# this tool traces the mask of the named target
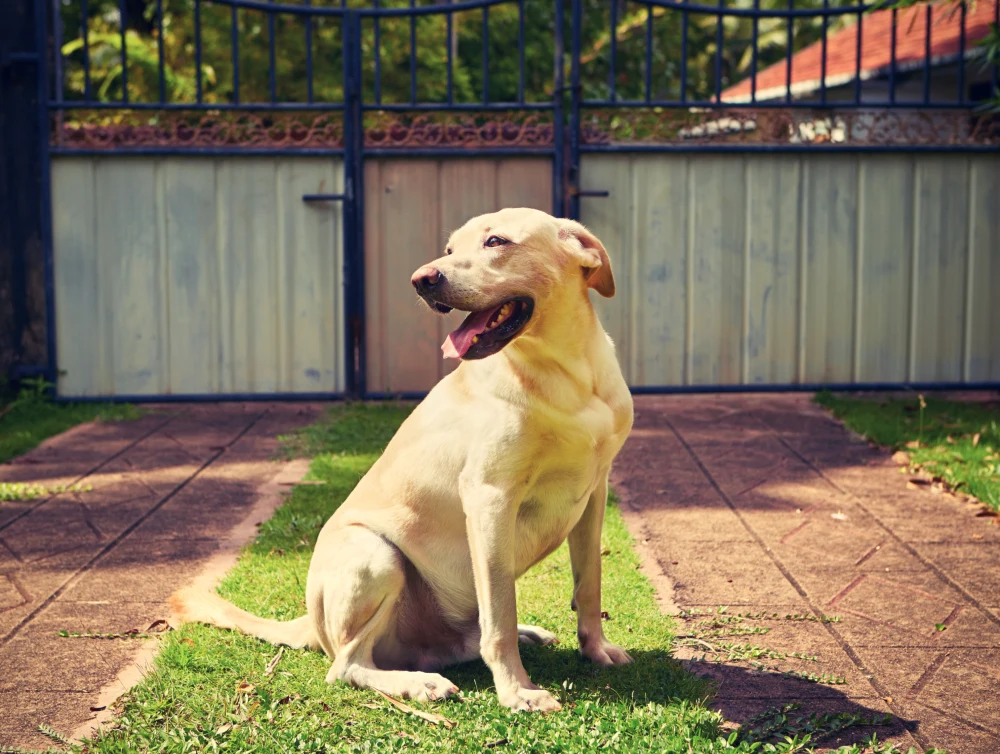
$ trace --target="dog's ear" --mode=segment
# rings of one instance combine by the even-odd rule
[[[559,238],[565,248],[584,270],[584,275],[589,287],[595,289],[602,297],[611,298],[615,293],[615,283],[609,258],[605,248],[599,239],[578,222],[570,220],[559,220]]]

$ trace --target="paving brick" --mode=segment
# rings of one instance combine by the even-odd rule
[[[86,425],[49,441],[18,463],[0,467],[0,480],[67,483],[96,468],[81,482],[89,488],[27,503],[0,506],[0,668],[0,744],[46,749],[53,743],[36,732],[41,721],[68,735],[93,716],[89,707],[133,660],[142,643],[136,640],[59,637],[58,631],[117,633],[147,628],[153,620],[169,617],[166,599],[200,570],[233,526],[241,522],[254,504],[258,488],[283,467],[272,459],[280,446],[275,436],[311,421],[320,408],[231,404],[216,406],[174,407],[168,412],[157,409],[137,422]]]
[[[1000,528],[975,515],[977,509],[950,496],[909,489],[888,453],[849,433],[802,395],[638,397],[640,437],[626,444],[612,479],[647,537],[652,556],[673,583],[673,601],[685,608],[756,603],[781,613],[785,602],[800,613],[815,609],[842,618],[828,629],[816,623],[777,623],[769,634],[730,638],[787,653],[802,647],[822,658],[830,674],[847,678],[845,687],[821,687],[787,679],[782,674],[749,667],[747,662],[696,664],[720,683],[716,704],[736,720],[780,703],[799,701],[841,710],[860,703],[895,715],[892,732],[905,747],[913,744],[946,746],[954,753],[1000,752],[995,709],[1000,671],[1000,576]],[[677,647],[678,658],[698,657],[698,647]],[[823,744],[858,742],[868,734],[849,733],[844,741]],[[697,621],[685,619],[682,630],[690,632]],[[792,583],[806,592],[808,602],[800,598]],[[789,658],[775,665],[787,671]],[[984,612],[968,595],[989,607]]]

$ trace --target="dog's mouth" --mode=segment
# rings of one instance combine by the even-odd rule
[[[449,334],[441,348],[445,358],[456,358],[468,360],[484,358],[501,350],[521,332],[532,316],[534,304],[533,300],[527,297],[516,297],[493,307],[471,313],[456,330]],[[451,308],[435,302],[434,307],[443,313],[447,313]]]

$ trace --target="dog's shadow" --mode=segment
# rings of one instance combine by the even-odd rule
[[[668,651],[628,650],[635,662],[624,666],[601,668],[582,658],[576,649],[559,645],[542,647],[521,645],[520,650],[524,665],[532,681],[541,687],[561,689],[557,694],[563,701],[590,700],[602,704],[625,704],[632,707],[702,702],[710,709],[719,711],[730,723],[757,725],[762,715],[772,710],[782,710],[794,732],[796,718],[805,726],[824,715],[834,723],[856,718],[845,730],[823,739],[824,746],[839,746],[868,740],[874,732],[883,741],[916,729],[919,722],[886,715],[886,707],[877,700],[853,699],[836,686],[815,683],[781,673],[751,669],[729,664],[675,660]],[[492,675],[480,660],[445,669],[444,674],[464,690],[484,690],[493,687]]]

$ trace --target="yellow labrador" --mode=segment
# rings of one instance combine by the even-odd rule
[[[559,710],[557,699],[531,683],[519,657],[518,642],[550,644],[556,636],[541,628],[517,624],[514,581],[569,538],[580,650],[591,661],[606,666],[632,662],[627,652],[604,639],[601,616],[601,536],[611,464],[632,427],[632,401],[609,338],[598,321],[588,295],[588,287],[609,298],[616,289],[606,249],[583,225],[530,209],[507,209],[472,219],[452,235],[444,256],[417,271],[411,281],[429,307],[445,314],[455,308],[471,313],[441,346],[445,356],[463,360],[408,417],[377,462],[321,530],[309,570],[306,591],[308,614],[290,622],[260,619],[205,591],[184,590],[173,598],[178,618],[236,629],[275,643],[321,649],[334,660],[327,678],[405,698],[428,700],[445,698],[459,689],[436,670],[481,656],[491,670],[500,702],[513,710]]]

